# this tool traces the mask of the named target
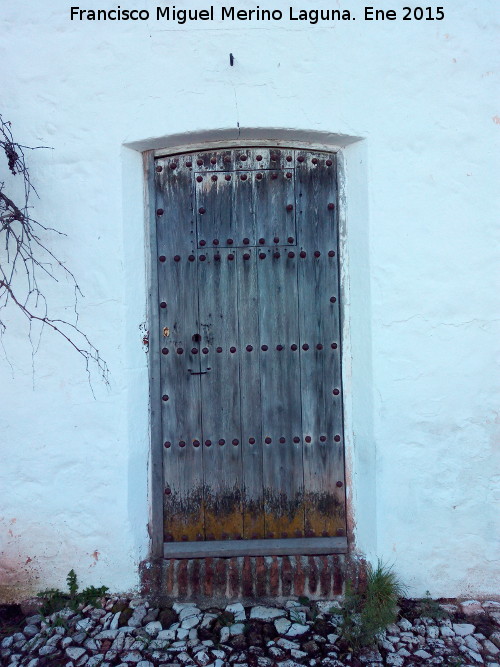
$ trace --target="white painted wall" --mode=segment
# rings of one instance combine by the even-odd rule
[[[106,584],[116,592],[138,585],[137,565],[148,553],[148,366],[139,326],[147,318],[141,149],[225,138],[278,138],[339,144],[339,134],[360,140],[345,147],[345,269],[347,357],[345,366],[347,441],[357,544],[372,559],[379,555],[392,563],[415,595],[490,595],[499,592],[499,468],[494,364],[500,338],[495,265],[499,112],[494,100],[497,19],[496,0],[446,2],[444,22],[362,22],[362,2],[345,1],[358,20],[317,26],[284,20],[274,24],[214,22],[184,27],[153,21],[145,23],[78,23],[69,21],[69,2],[54,0],[44,3],[0,3],[1,111],[21,143],[54,147],[28,155],[40,199],[34,214],[69,235],[50,239],[56,254],[76,273],[86,298],[80,302],[81,323],[111,366],[110,391],[94,379],[94,401],[79,357],[47,331],[33,363],[24,323],[13,313],[1,350],[0,580],[4,599],[18,598],[47,586],[61,585],[72,566],[85,584]],[[68,284],[45,284],[46,293],[60,313],[70,312],[73,297]],[[325,9],[330,3],[317,0],[313,6]],[[117,6],[104,0],[92,8]],[[235,67],[229,67],[229,52],[236,57]]]

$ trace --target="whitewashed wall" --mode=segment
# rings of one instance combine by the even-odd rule
[[[499,468],[494,363],[500,337],[494,260],[499,109],[494,104],[495,33],[499,30],[495,0],[447,2],[442,22],[363,22],[361,2],[344,2],[357,21],[317,25],[287,21],[276,23],[204,23],[187,27],[163,22],[70,22],[68,2],[54,0],[44,3],[3,3],[0,14],[1,110],[21,143],[54,147],[28,155],[39,197],[34,214],[68,235],[49,239],[53,249],[75,273],[86,297],[80,302],[81,323],[112,369],[110,391],[93,379],[94,400],[79,356],[47,331],[33,362],[24,322],[13,313],[0,353],[1,398],[0,531],[0,585],[4,599],[20,598],[42,587],[61,585],[72,566],[84,584],[105,584],[118,592],[138,585],[138,563],[148,555],[148,395],[147,362],[140,327],[146,319],[145,247],[141,150],[221,139],[266,138],[345,146],[344,250],[346,314],[346,434],[357,547],[373,559],[379,556],[392,563],[414,595],[490,595],[499,591]],[[69,284],[47,284],[44,289],[59,313],[71,314],[72,294]],[[86,8],[111,8],[117,5],[104,1]],[[334,4],[316,0],[318,9]],[[289,7],[279,0],[272,7]]]

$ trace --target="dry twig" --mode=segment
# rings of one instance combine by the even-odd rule
[[[5,154],[10,172],[14,176],[21,176],[24,188],[21,201],[15,202],[5,192],[5,182],[0,181],[0,271],[0,337],[7,329],[6,319],[2,315],[10,305],[18,308],[29,321],[29,336],[35,353],[38,346],[32,338],[32,326],[36,321],[41,325],[40,336],[46,326],[59,335],[85,359],[86,370],[90,381],[92,366],[97,369],[104,382],[108,385],[108,367],[97,349],[78,325],[78,298],[82,293],[74,275],[49,249],[46,239],[50,233],[63,234],[31,217],[31,198],[38,195],[30,177],[24,151],[47,147],[26,147],[14,141],[10,122],[5,121],[0,113],[0,148]],[[74,285],[75,299],[74,303],[75,321],[71,322],[67,320],[51,317],[47,300],[39,286],[42,274],[57,282],[64,276]]]

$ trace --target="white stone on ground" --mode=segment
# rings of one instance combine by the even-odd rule
[[[199,608],[193,605],[189,606],[191,607],[186,607],[181,610],[180,611],[178,615],[179,615],[179,620],[182,621],[187,618],[194,616],[201,616],[202,612]]]
[[[245,609],[241,603],[233,603],[235,604],[230,604],[226,606],[225,611],[234,615],[235,622],[246,621],[246,616]]]
[[[386,656],[386,664],[395,667],[401,667],[404,663],[404,659],[403,657],[399,655],[394,653],[391,653]]]
[[[284,616],[286,612],[282,609],[271,607],[257,606],[252,608],[250,614],[250,618],[253,619],[265,621],[270,621],[281,616]]]
[[[296,642],[294,642],[285,638],[278,638],[275,643],[280,647],[286,650],[296,649],[300,649],[300,644]]]
[[[299,636],[304,634],[310,630],[310,626],[297,623],[292,623],[292,624],[285,634],[290,637]]]
[[[227,604],[225,611],[234,615],[234,623],[221,629],[215,640],[198,638],[200,626],[209,631],[224,610],[203,613],[193,602],[176,604],[180,618],[165,631],[157,619],[160,611],[138,598],[133,600],[133,617],[140,624],[117,627],[122,612],[112,613],[113,604],[127,600],[115,598],[104,602],[104,610],[87,605],[86,611],[63,610],[49,616],[46,623],[38,613],[26,619],[23,631],[4,637],[0,643],[0,663],[15,667],[41,667],[63,659],[74,667],[148,667],[170,665],[208,667],[226,666],[245,667],[253,660],[258,667],[270,667],[273,663],[285,667],[304,665],[311,667],[348,667],[350,661],[338,656],[335,645],[341,633],[315,632],[312,622],[302,622],[309,607],[291,599],[282,607],[257,605],[246,611],[241,603]],[[475,599],[462,603],[469,610],[476,609],[467,617],[473,622],[451,622],[457,618],[437,620],[423,616],[415,618],[414,623],[404,618],[386,628],[378,637],[378,649],[365,650],[356,655],[366,667],[379,667],[383,661],[389,667],[406,667],[420,665],[446,665],[452,658],[469,666],[500,667],[500,629],[487,636],[478,631],[474,621],[480,614]],[[272,621],[279,637],[274,641],[267,641],[265,647],[253,646],[244,650],[232,646],[233,638],[245,632],[247,615],[258,624]],[[342,617],[328,612],[337,606],[336,601],[325,601],[323,605],[311,605],[333,630]],[[481,606],[488,615],[488,625],[500,623],[500,602],[489,601]],[[64,625],[56,625],[59,619],[65,619]],[[322,654],[316,653],[315,643]]]
[[[474,600],[468,600],[461,603],[461,609],[463,613],[467,616],[472,616],[481,615],[485,613],[485,612],[480,601]]]
[[[179,628],[179,624],[178,623],[174,623],[169,629],[163,630],[160,631],[157,636],[157,639],[166,640],[172,640],[175,638],[177,629]]]
[[[151,621],[145,626],[145,630],[150,636],[155,637],[159,634],[158,633],[162,630],[162,625],[160,622],[156,621]]]
[[[454,623],[453,626],[453,631],[454,629],[456,635],[464,637],[473,633],[475,629],[475,626],[471,624],[458,624]]]
[[[276,630],[280,635],[284,635],[290,627],[292,623],[291,622],[291,621],[284,617],[280,617],[274,621],[274,623]]]
[[[172,606],[173,610],[178,614],[179,614],[181,610],[187,608],[192,607],[194,606],[192,602],[174,602]]]
[[[182,620],[181,627],[188,630],[195,627],[199,625],[201,619],[201,615],[192,615],[187,617]]]
[[[490,641],[490,640],[486,639],[483,642],[483,647],[487,652],[489,655],[494,656],[498,655],[500,653],[500,649],[496,646]]]
[[[243,634],[245,629],[245,625],[242,623],[234,623],[236,624],[232,624],[229,628],[230,634],[231,636],[235,636],[241,634]]]
[[[338,601],[333,600],[317,601],[316,600],[315,604],[317,611],[321,614],[329,613],[331,609],[340,609],[340,605]]]

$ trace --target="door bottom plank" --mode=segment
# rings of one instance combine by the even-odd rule
[[[264,539],[258,540],[235,540],[192,542],[172,542],[164,543],[164,558],[186,559],[193,558],[221,557],[254,556],[307,555],[336,554],[345,554],[347,550],[347,537],[328,537],[323,538]]]

